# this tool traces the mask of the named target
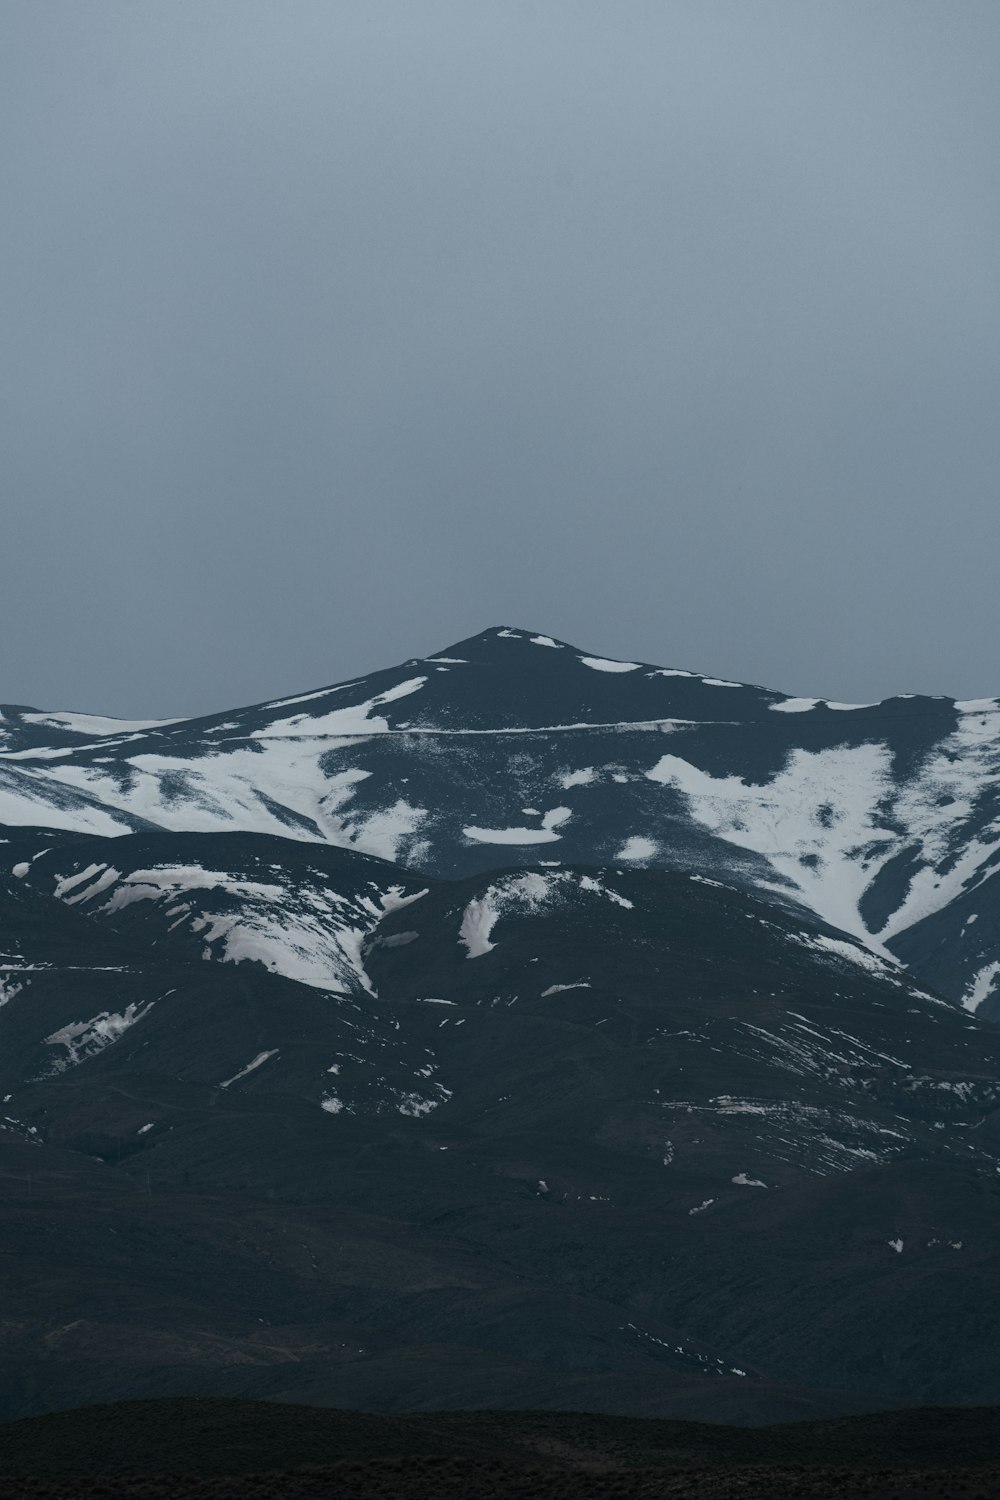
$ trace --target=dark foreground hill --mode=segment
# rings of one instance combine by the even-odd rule
[[[829,1422],[811,1422],[755,1429],[610,1417],[583,1413],[471,1412],[392,1416],[237,1401],[174,1400],[86,1408],[0,1425],[0,1495],[47,1497],[218,1497],[391,1497],[412,1500],[478,1495],[487,1500],[527,1500],[531,1497],[682,1497],[905,1496],[908,1500],[941,1495],[993,1496],[999,1479],[1000,1412],[995,1408],[917,1409]]]
[[[38,857],[34,873],[9,877],[6,917],[22,966],[0,1015],[5,1112],[0,1133],[0,1249],[4,1272],[0,1412],[11,1417],[132,1396],[224,1395],[398,1411],[469,1407],[574,1409],[756,1423],[925,1402],[1000,1401],[998,1267],[1000,1263],[1000,1032],[922,989],[904,972],[818,923],[717,883],[658,870],[536,867],[450,882],[413,877],[369,856],[260,836],[150,833],[115,839],[113,867],[88,842]],[[57,876],[79,900],[73,906],[51,893]],[[325,952],[329,968],[322,988],[310,967]]]

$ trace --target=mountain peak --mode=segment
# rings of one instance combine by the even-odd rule
[[[496,645],[509,649],[511,643],[518,642],[525,645],[537,645],[556,649],[577,650],[572,644],[555,638],[543,633],[510,624],[498,624],[487,628],[444,649],[445,652],[456,652],[462,648],[485,648]]]

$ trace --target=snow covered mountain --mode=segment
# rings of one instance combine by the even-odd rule
[[[825,704],[669,669],[599,659],[545,637],[503,628],[355,682],[202,720],[116,724],[80,714],[4,709],[0,758],[0,1242],[7,1288],[0,1342],[0,1412],[14,1414],[141,1393],[237,1394],[388,1408],[531,1405],[754,1421],[904,1401],[1000,1401],[995,1355],[1000,1261],[1000,1030],[988,1021],[999,967],[996,703],[902,698],[867,707]]]
[[[853,705],[804,699],[682,671],[596,657],[548,637],[502,626],[432,656],[335,687],[192,721],[120,723],[85,715],[4,708],[0,732],[0,823],[117,836],[133,831],[256,832],[350,848],[445,878],[516,865],[617,864],[703,873],[782,903],[796,903],[880,953],[894,953],[951,998],[988,1016],[1000,974],[1000,930],[992,916],[991,881],[1000,869],[1000,707],[996,699],[961,701],[905,695],[877,704]]]

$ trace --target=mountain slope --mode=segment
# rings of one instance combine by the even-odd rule
[[[132,834],[112,842],[73,839],[9,880],[8,911],[19,912],[20,988],[0,1011],[6,1119],[0,1150],[8,1212],[0,1222],[9,1286],[0,1378],[7,1413],[167,1391],[295,1397],[387,1408],[525,1404],[758,1419],[916,1399],[991,1400],[999,1394],[989,1332],[999,1245],[995,1209],[1000,1183],[1000,1034],[916,986],[905,972],[819,924],[717,883],[655,870],[531,869],[423,883],[367,856],[253,835]],[[319,898],[325,911],[366,929],[346,966],[334,923],[308,961],[328,964],[328,985],[280,972],[301,963]],[[211,928],[258,936],[277,908],[288,913],[287,947],[230,953]],[[81,989],[57,968],[61,954],[82,954],[85,931],[92,960]],[[115,855],[109,881],[94,853]]]

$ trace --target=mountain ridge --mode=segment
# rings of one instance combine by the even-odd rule
[[[569,862],[625,862],[699,871],[799,903],[873,948],[911,961],[928,946],[916,928],[929,921],[935,933],[932,983],[971,1008],[989,1001],[1000,969],[1000,933],[968,932],[969,919],[989,916],[967,897],[1000,866],[1000,710],[997,699],[956,700],[903,694],[874,705],[835,705],[675,669],[589,656],[565,642],[503,626],[487,630],[436,653],[346,683],[193,720],[129,721],[110,733],[107,720],[67,713],[6,715],[0,759],[0,822],[51,826],[110,836],[160,827],[182,831],[243,829],[342,845],[446,876],[517,862],[536,845]],[[963,922],[949,926],[940,914],[959,903]]]

